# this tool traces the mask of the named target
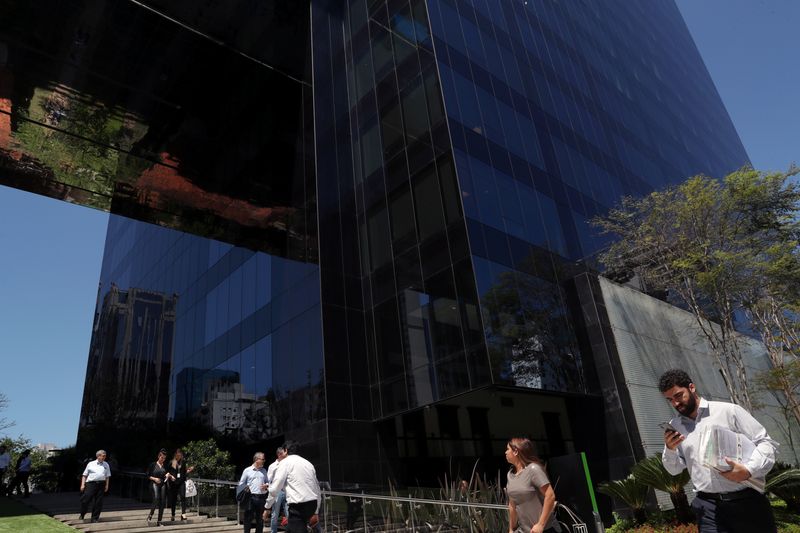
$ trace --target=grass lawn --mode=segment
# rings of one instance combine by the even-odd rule
[[[73,532],[75,530],[56,520],[48,516],[11,499],[5,498],[0,498],[0,533],[60,533]]]

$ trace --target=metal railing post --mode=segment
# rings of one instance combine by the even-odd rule
[[[219,516],[219,485],[215,484],[215,493],[216,497],[215,506],[215,517],[218,518]]]
[[[365,499],[363,489],[361,494],[362,504],[362,508],[364,525],[364,529],[365,533],[368,533],[369,530],[368,527],[366,511],[366,497]]]

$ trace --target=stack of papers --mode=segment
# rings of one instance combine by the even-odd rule
[[[702,464],[719,472],[727,472],[733,468],[725,461],[726,458],[739,463],[746,463],[750,458],[755,450],[756,446],[750,439],[743,435],[722,427],[710,427],[704,429],[701,434],[699,448],[702,453]],[[740,483],[764,492],[764,482],[751,478]]]

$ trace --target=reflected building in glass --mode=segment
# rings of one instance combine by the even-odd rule
[[[288,438],[300,441],[322,477],[338,483],[436,485],[443,473],[469,475],[476,459],[485,473],[504,467],[504,446],[510,435],[530,434],[544,458],[585,450],[599,479],[627,469],[636,452],[613,362],[601,354],[602,328],[593,322],[592,256],[605,245],[586,222],[626,194],[641,195],[700,172],[719,177],[749,161],[676,6],[672,2],[472,0],[313,0],[309,2],[229,2],[215,6],[186,1],[8,3],[0,7],[0,163],[2,183],[111,211],[78,444],[116,438],[135,426],[110,433],[120,417],[95,412],[108,393],[94,385],[107,371],[116,377],[120,403],[136,400],[149,414],[154,439],[215,434],[244,465],[254,448],[269,448]],[[143,360],[159,363],[158,371],[140,368]]]

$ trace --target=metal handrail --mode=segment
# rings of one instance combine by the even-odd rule
[[[377,500],[418,504],[424,504],[454,506],[473,508],[495,509],[506,510],[509,506],[500,504],[480,503],[466,501],[466,502],[451,500],[442,500],[418,498],[390,496],[360,493],[342,492],[326,490],[321,490],[322,497],[327,496],[356,497],[364,499]]]

